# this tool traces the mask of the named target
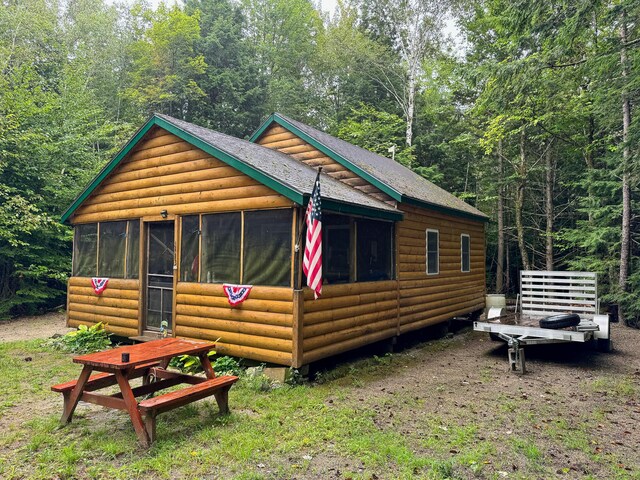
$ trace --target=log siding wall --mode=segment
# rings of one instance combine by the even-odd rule
[[[312,292],[308,288],[304,289],[302,336],[302,365],[368,344],[431,325],[483,308],[485,291],[485,252],[483,223],[458,218],[403,204],[401,208],[405,213],[405,219],[397,224],[397,280],[323,286],[322,298],[314,301]],[[439,233],[439,274],[426,275],[426,229],[437,229]],[[461,233],[470,235],[470,272],[461,272]]]
[[[309,288],[304,289],[303,344],[303,364],[308,363],[397,335],[398,312],[397,281],[390,281],[368,282],[323,286],[323,295],[319,300],[313,300],[313,292]]]
[[[71,221],[75,224],[159,215],[162,210],[167,210],[170,215],[284,207],[293,207],[293,202],[221,161],[162,129],[156,128],[139,144],[117,168],[75,212]]]
[[[91,279],[82,277],[71,277],[68,282],[68,293],[67,326],[72,327],[83,325],[90,326],[102,321],[106,326],[108,332],[125,337],[138,336],[139,296],[139,280],[110,279],[108,285],[101,295],[96,295],[91,284]]]
[[[297,136],[279,125],[273,125],[266,130],[256,142],[265,147],[277,150],[313,167],[317,167],[322,166],[325,173],[377,199],[392,204],[396,202],[376,187],[343,166]]]
[[[273,287],[253,286],[249,298],[237,307],[231,308],[220,284],[210,284],[178,282],[177,286],[175,335],[183,337],[215,341],[217,353],[286,365],[291,365],[293,348],[293,288]]]
[[[485,283],[485,243],[483,223],[450,216],[403,204],[401,208],[405,213],[405,219],[397,224],[398,234],[398,269],[400,313],[399,333],[403,333],[437,323],[484,307]],[[439,274],[426,275],[426,229],[435,229],[439,231]],[[470,272],[461,272],[461,234],[470,234]]]

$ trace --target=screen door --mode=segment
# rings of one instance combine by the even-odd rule
[[[165,329],[170,330],[172,326],[173,282],[175,256],[174,233],[174,221],[168,222],[149,223],[147,234],[147,262],[146,289],[147,293],[146,302],[145,330],[160,332],[164,324]]]

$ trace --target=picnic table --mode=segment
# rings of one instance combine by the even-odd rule
[[[212,343],[178,338],[164,338],[144,343],[124,346],[100,352],[73,357],[73,362],[82,364],[83,368],[78,379],[52,386],[52,391],[63,393],[64,403],[61,423],[66,424],[70,422],[78,402],[82,401],[128,412],[140,443],[147,448],[154,441],[156,434],[156,415],[209,396],[214,395],[221,413],[228,414],[228,391],[239,378],[235,376],[216,376],[208,357],[208,352],[216,346]],[[198,356],[204,369],[206,377],[196,376],[168,370],[170,359],[183,355]],[[188,384],[186,387],[137,402],[136,397],[150,396],[159,391],[179,384]],[[120,392],[112,394],[99,393],[95,391],[118,384]],[[130,380],[142,377],[142,386],[131,387]],[[91,375],[94,370],[102,373]]]

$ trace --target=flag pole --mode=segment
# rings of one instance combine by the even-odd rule
[[[299,224],[298,233],[298,237],[294,247],[294,252],[299,252],[300,248],[300,244],[303,230],[303,224],[306,220],[306,215],[307,217],[306,210],[304,216],[300,216],[301,223]],[[323,168],[324,167],[320,166],[318,168],[318,172],[315,180],[314,181],[313,186],[315,187],[316,182],[318,182]]]

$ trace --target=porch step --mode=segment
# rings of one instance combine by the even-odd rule
[[[129,337],[133,342],[138,343],[142,343],[155,340],[162,338],[162,335],[159,334],[157,335],[147,333],[140,336],[130,337]]]

